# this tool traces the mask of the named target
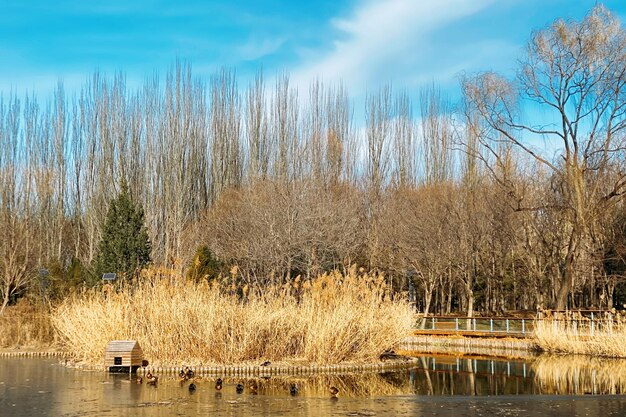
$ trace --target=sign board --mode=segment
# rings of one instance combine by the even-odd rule
[[[102,277],[103,280],[108,281],[115,281],[116,279],[116,273],[104,273]]]

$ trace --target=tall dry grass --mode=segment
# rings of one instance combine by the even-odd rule
[[[299,360],[322,364],[370,360],[408,334],[413,321],[413,309],[403,297],[394,299],[390,296],[383,277],[357,273],[353,268],[346,277],[335,271],[304,282],[298,279],[286,286],[264,288],[260,291],[185,281],[167,269],[153,269],[144,273],[138,285],[121,288],[117,291],[88,291],[69,297],[53,313],[52,320],[65,347],[79,360],[94,364],[101,363],[107,341],[119,339],[138,340],[146,357],[154,363],[229,364],[269,359],[274,361]]]
[[[48,309],[31,303],[27,300],[21,300],[21,302],[14,306],[7,307],[0,317],[0,348],[48,348],[54,345],[56,340],[55,333],[50,318]]]
[[[533,335],[538,346],[546,352],[576,354],[622,358],[626,358],[626,321],[619,315],[609,321],[595,321],[592,329],[590,321],[542,320],[536,321]]]

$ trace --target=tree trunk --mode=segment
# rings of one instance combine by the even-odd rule
[[[2,305],[0,308],[0,315],[1,317],[3,313],[9,302],[9,290],[8,287],[4,294]]]
[[[429,289],[427,286],[424,291],[424,304],[425,302],[424,311],[424,315],[426,316],[429,314],[430,306],[432,298],[432,289]]]
[[[557,294],[556,302],[555,307],[556,310],[567,310],[567,298],[570,292],[570,287],[571,287],[567,281],[562,282]]]

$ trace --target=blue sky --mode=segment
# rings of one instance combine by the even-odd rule
[[[283,70],[290,72],[294,84],[306,86],[316,75],[327,81],[343,80],[355,97],[390,80],[394,86],[411,89],[436,81],[453,95],[458,94],[458,76],[463,71],[494,70],[512,75],[517,59],[532,30],[543,27],[558,17],[581,19],[597,1],[591,0],[327,0],[305,1],[271,0],[212,1],[118,0],[97,1],[75,0],[0,0],[0,91],[7,93],[12,90],[21,94],[28,90],[45,95],[54,88],[58,79],[64,80],[68,91],[78,87],[96,68],[109,74],[123,70],[131,84],[138,83],[155,71],[163,72],[178,59],[190,61],[196,75],[207,76],[223,66],[235,68],[244,83],[261,65],[269,76]],[[608,0],[603,4],[621,16],[626,16],[626,1]]]

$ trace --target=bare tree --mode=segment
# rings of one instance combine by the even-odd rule
[[[580,278],[577,266],[599,218],[621,198],[626,189],[626,174],[623,163],[626,100],[624,87],[626,82],[626,35],[618,20],[601,6],[596,6],[588,16],[580,22],[558,20],[546,29],[535,32],[530,41],[515,84],[493,73],[486,73],[463,81],[464,94],[488,129],[480,138],[480,143],[497,162],[503,158],[496,144],[507,142],[528,154],[548,170],[556,186],[554,192],[555,198],[538,207],[529,207],[518,194],[518,210],[546,210],[557,216],[561,225],[562,242],[552,269],[557,287],[554,306],[565,309],[568,296]],[[520,100],[544,108],[552,119],[544,126],[524,122],[518,110]],[[533,136],[559,146],[558,156],[552,159],[531,145]],[[500,181],[511,193],[516,191],[505,181]]]
[[[452,150],[454,139],[454,131],[452,119],[452,114],[448,100],[443,97],[439,89],[434,86],[420,90],[420,111],[421,115],[420,126],[424,165],[424,172],[425,182],[430,184],[450,180],[453,174],[453,157]]]
[[[270,146],[268,134],[268,126],[265,84],[264,83],[263,74],[259,71],[256,76],[253,83],[250,84],[246,93],[246,129],[248,153],[248,166],[246,175],[249,180],[264,180],[268,177],[270,157]]]
[[[416,159],[414,131],[411,104],[410,99],[407,92],[403,92],[397,95],[395,102],[395,117],[393,123],[393,157],[394,177],[396,185],[401,188],[415,184],[416,180]]]
[[[25,291],[32,277],[36,259],[35,244],[36,226],[32,209],[33,199],[29,149],[21,142],[20,115],[21,104],[17,98],[10,96],[6,103],[0,98],[0,171],[0,246],[0,314],[2,314],[12,297],[19,295]]]
[[[391,94],[391,85],[385,85],[379,90],[377,94],[369,95],[366,99],[367,153],[367,166],[368,187],[374,196],[379,196],[388,179],[389,161],[389,152],[391,128],[392,111]]]

